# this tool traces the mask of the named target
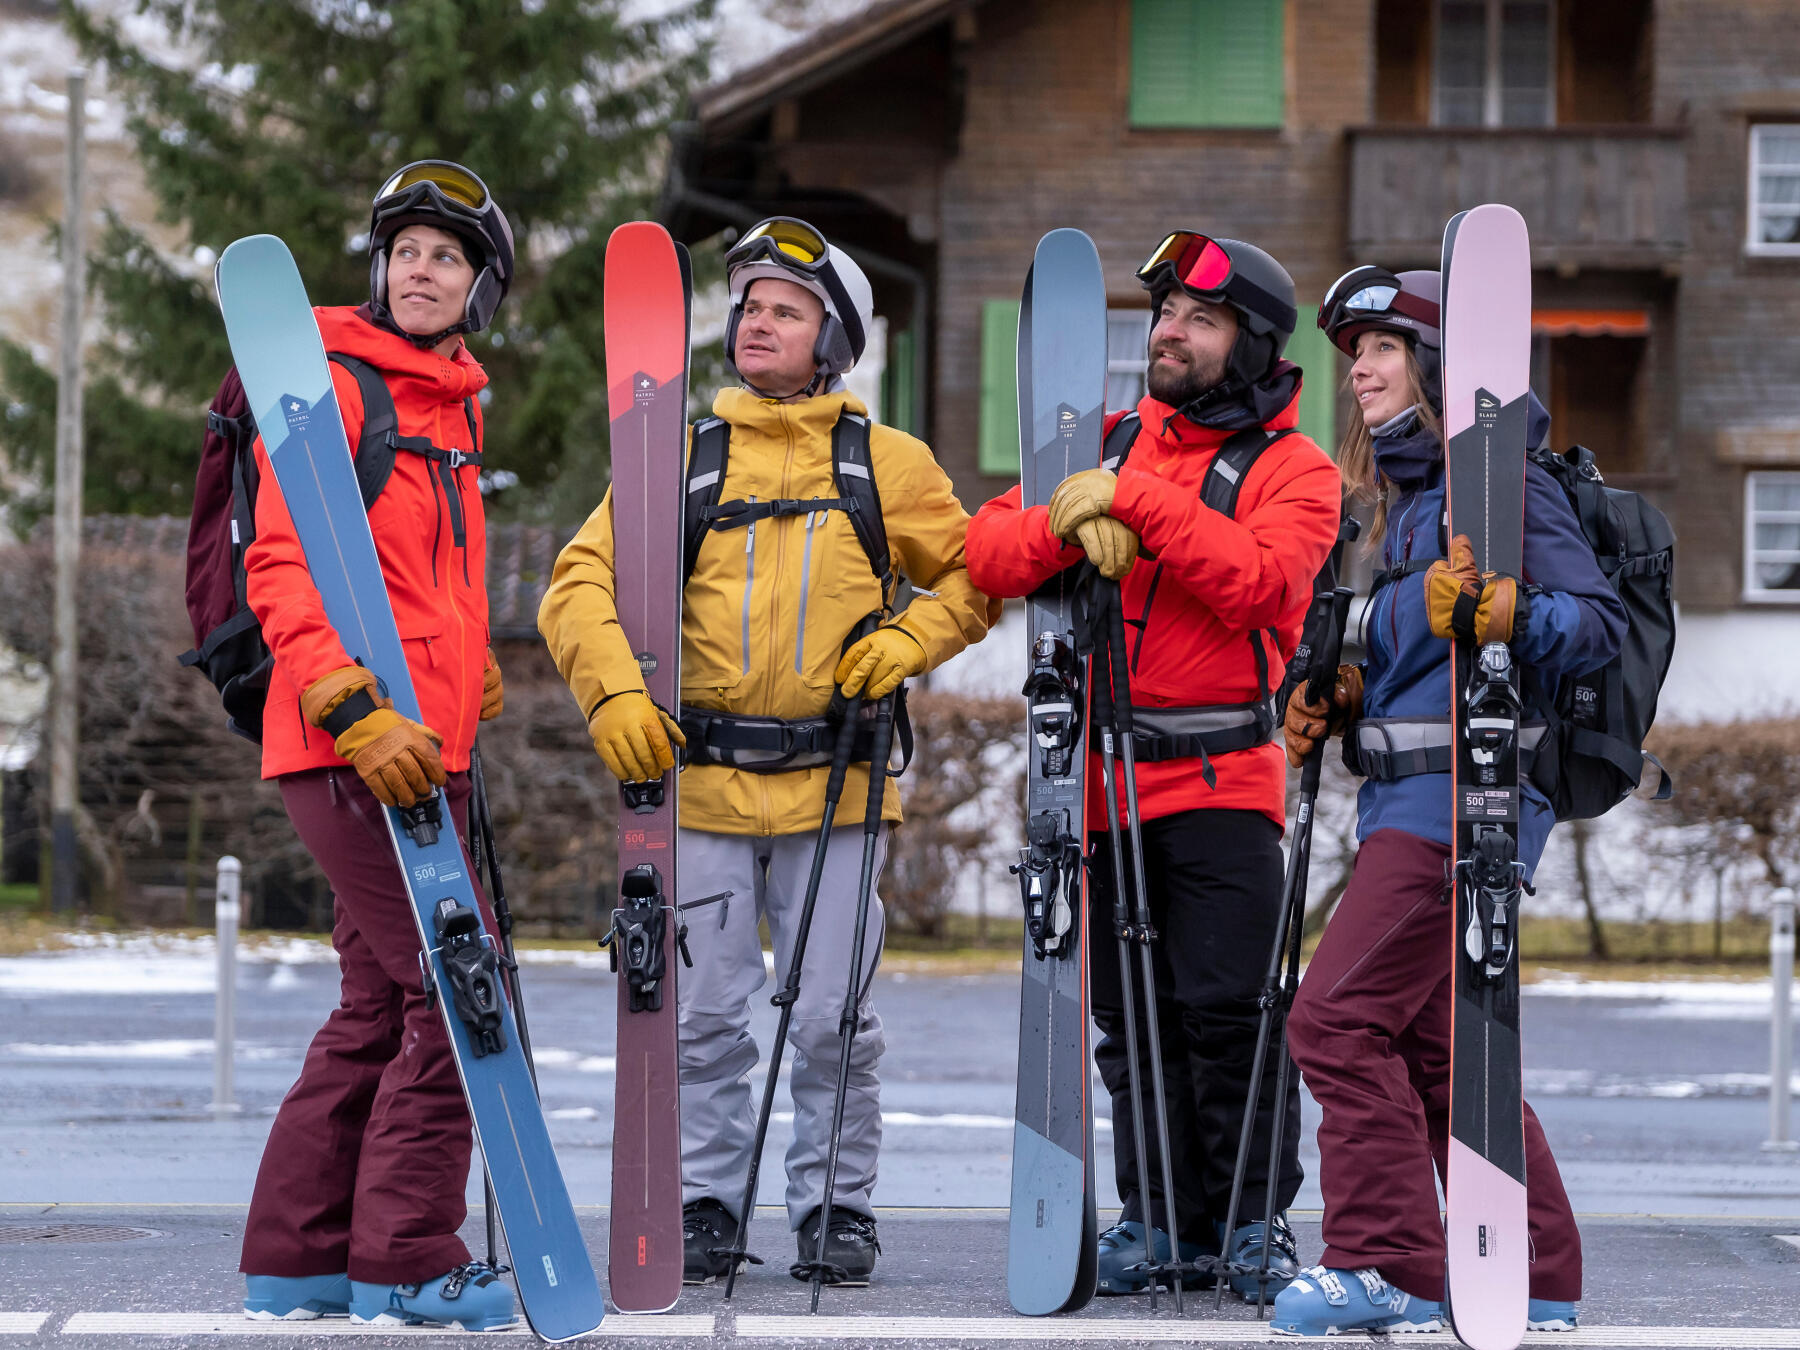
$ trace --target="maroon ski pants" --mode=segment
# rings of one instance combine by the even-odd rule
[[[240,1268],[245,1273],[294,1277],[348,1272],[352,1279],[379,1284],[422,1282],[470,1259],[458,1231],[467,1214],[465,1193],[472,1151],[472,1128],[440,1010],[426,1007],[420,973],[417,928],[379,804],[353,770],[321,768],[282,776],[283,801],[299,836],[327,877],[335,895],[333,941],[341,969],[341,1000],[309,1047],[299,1079],[284,1099],[266,1145],[250,1206]],[[452,774],[446,793],[447,824],[464,836],[470,788],[467,774]],[[483,894],[482,917],[492,932],[494,917]]]
[[[1388,1282],[1417,1298],[1441,1300],[1445,1286],[1446,1247],[1436,1184],[1446,1162],[1449,1113],[1452,991],[1447,847],[1400,830],[1385,828],[1363,842],[1348,886],[1306,971],[1288,1026],[1291,1054],[1323,1112],[1319,1133],[1325,1267],[1353,1269],[1375,1266]],[[1539,1121],[1528,1104],[1523,1110],[1533,1298],[1578,1300],[1582,1285],[1580,1237],[1565,1190]]]

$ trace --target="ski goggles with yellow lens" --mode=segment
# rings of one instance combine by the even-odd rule
[[[757,224],[738,240],[726,253],[726,267],[732,268],[765,258],[804,273],[819,272],[827,265],[830,251],[826,240],[815,228],[803,221],[786,217],[772,217]]]
[[[452,214],[476,215],[491,204],[491,196],[482,180],[471,171],[453,162],[438,160],[424,160],[407,165],[396,172],[384,185],[376,197],[377,211],[390,210],[396,204],[389,199],[404,198],[414,202],[429,197],[441,208]]]

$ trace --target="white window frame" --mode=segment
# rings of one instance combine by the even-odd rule
[[[1529,128],[1506,128],[1502,120],[1501,42],[1503,0],[1486,0],[1485,59],[1483,82],[1483,107],[1481,127],[1487,129],[1525,130]],[[1557,126],[1557,57],[1558,9],[1557,0],[1547,0],[1547,32],[1549,40],[1546,93],[1546,127]],[[1436,65],[1442,1],[1437,0],[1432,9],[1431,56],[1431,125],[1442,126]]]
[[[1756,564],[1759,555],[1755,546],[1757,515],[1755,503],[1756,482],[1761,476],[1787,478],[1800,482],[1800,470],[1756,470],[1745,475],[1744,520],[1743,584],[1741,602],[1752,604],[1800,605],[1800,588],[1786,589],[1759,588],[1756,581]],[[1794,523],[1800,523],[1800,511],[1764,513],[1781,517],[1785,524],[1790,516]],[[1800,562],[1800,550],[1792,550],[1795,562]]]
[[[1109,335],[1112,320],[1127,318],[1143,322],[1145,326],[1145,345],[1134,358],[1113,358],[1109,350],[1107,369],[1108,386],[1116,376],[1136,377],[1140,390],[1139,398],[1143,397],[1147,381],[1148,359],[1147,341],[1152,318],[1147,308],[1141,305],[1108,305],[1107,312]],[[1137,398],[1122,406],[1127,410],[1136,409]],[[1109,390],[1108,398],[1109,410],[1118,410],[1113,408]]]
[[[1757,237],[1759,216],[1762,208],[1758,198],[1758,187],[1762,168],[1760,143],[1762,130],[1769,127],[1800,128],[1800,123],[1777,121],[1751,123],[1748,129],[1748,155],[1746,231],[1745,250],[1748,255],[1771,257],[1800,257],[1800,242],[1776,243],[1761,240]],[[1800,173],[1800,166],[1795,166],[1796,173]]]

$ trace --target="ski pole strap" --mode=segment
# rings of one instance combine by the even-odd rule
[[[1210,757],[1271,743],[1279,718],[1274,695],[1244,704],[1195,707],[1135,707],[1132,745],[1138,762],[1157,762],[1183,758]]]
[[[1353,774],[1377,782],[1390,782],[1422,774],[1450,774],[1454,757],[1453,735],[1449,717],[1433,718],[1373,718],[1356,721],[1347,729],[1344,740],[1344,765]],[[1521,723],[1519,732],[1520,776],[1529,775],[1538,749],[1549,728],[1543,721]]]
[[[718,764],[755,773],[773,773],[830,766],[842,722],[831,715],[802,719],[745,716],[682,705],[679,723],[688,741],[687,752],[689,764]],[[874,704],[861,705],[850,762],[868,764],[876,750]],[[893,734],[902,744],[902,761],[898,770],[887,770],[891,776],[903,772],[912,757],[913,738],[903,694],[895,700]]]

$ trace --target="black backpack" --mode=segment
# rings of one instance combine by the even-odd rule
[[[226,374],[208,410],[188,537],[186,598],[197,646],[179,657],[181,665],[198,667],[220,692],[230,730],[259,745],[273,659],[246,598],[245,552],[255,537],[255,509],[260,477],[253,450],[257,429],[235,367]],[[393,396],[379,370],[359,358],[332,352],[328,357],[356,377],[364,407],[364,418],[354,464],[364,508],[369,510],[391,477],[397,452],[404,450],[439,461],[480,466],[480,453],[440,450],[423,437],[400,437]],[[464,401],[472,436],[476,433],[472,401]]]
[[[1576,678],[1564,678],[1554,691],[1536,689],[1555,754],[1539,753],[1532,775],[1561,820],[1593,818],[1604,814],[1639,787],[1648,761],[1661,777],[1654,799],[1667,800],[1674,786],[1659,760],[1642,749],[1672,657],[1676,628],[1672,584],[1674,533],[1665,515],[1636,493],[1607,487],[1589,449],[1576,445],[1560,456],[1546,447],[1531,451],[1531,460],[1550,474],[1564,491],[1600,567],[1625,606],[1629,623],[1619,654],[1605,666]]]
[[[839,495],[835,498],[782,499],[760,502],[737,501],[720,504],[729,456],[730,424],[718,417],[708,417],[694,424],[684,503],[684,588],[696,565],[698,552],[708,533],[746,527],[761,519],[835,510],[845,512],[881,586],[884,607],[894,599],[895,580],[877,485],[874,480],[870,450],[870,421],[847,411],[841,413],[832,433],[832,472]]]

